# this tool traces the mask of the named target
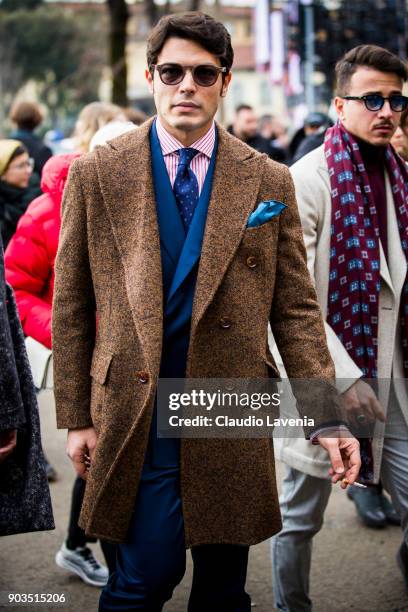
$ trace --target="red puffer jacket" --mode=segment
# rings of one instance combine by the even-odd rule
[[[54,284],[54,264],[56,256],[61,222],[60,211],[63,192],[70,165],[79,154],[60,154],[50,158],[44,166],[41,183],[43,194],[34,200],[20,219],[16,232],[9,243],[5,253],[6,279],[14,289],[20,317],[25,335],[29,336],[51,349],[51,314]]]

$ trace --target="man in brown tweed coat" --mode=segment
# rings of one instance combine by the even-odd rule
[[[161,610],[185,571],[185,547],[193,549],[194,573],[189,612],[249,612],[251,600],[244,589],[249,546],[269,537],[281,528],[271,439],[157,439],[155,401],[158,378],[265,378],[278,373],[267,343],[267,325],[269,320],[290,378],[334,378],[334,370],[327,348],[321,314],[307,268],[293,186],[288,170],[235,139],[214,122],[214,116],[230,82],[233,53],[229,35],[223,25],[201,13],[164,17],[149,36],[147,81],[155,99],[158,117],[74,162],[65,194],[59,252],[57,257],[53,329],[55,380],[58,426],[68,429],[68,453],[78,473],[88,480],[80,523],[88,534],[117,542],[117,568],[101,595],[100,610]],[[334,483],[345,475],[353,483],[360,469],[358,443],[350,437],[323,436],[321,425],[337,419],[335,408],[326,405],[325,416],[316,406],[314,438],[330,452]],[[248,219],[261,202],[283,201],[283,212],[249,228]]]

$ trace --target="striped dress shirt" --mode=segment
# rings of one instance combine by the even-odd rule
[[[197,179],[200,195],[209,166],[215,143],[215,125],[214,121],[206,134],[195,142],[191,144],[189,148],[197,149],[199,152],[191,161],[190,167]],[[156,124],[157,133],[165,163],[172,187],[173,187],[178,168],[179,158],[178,150],[185,147],[173,136],[165,129],[157,117]]]

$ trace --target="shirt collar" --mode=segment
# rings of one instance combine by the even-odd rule
[[[156,125],[157,133],[162,151],[164,156],[177,152],[180,148],[185,148],[183,144],[181,143],[164,128],[164,127],[157,116]],[[215,141],[215,124],[213,120],[211,127],[205,135],[190,145],[190,148],[194,148],[207,157],[211,158],[213,152]]]

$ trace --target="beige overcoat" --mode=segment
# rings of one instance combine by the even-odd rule
[[[62,228],[57,259],[53,324],[53,341],[57,416],[58,428],[85,428],[93,425],[98,433],[98,443],[86,487],[80,523],[88,534],[119,542],[125,540],[136,496],[149,433],[161,356],[163,313],[161,258],[149,143],[150,122],[79,159],[72,166],[63,204]],[[269,318],[288,372],[294,377],[334,377],[334,369],[326,346],[322,318],[307,268],[301,228],[289,170],[256,152],[219,128],[219,144],[193,307],[187,369],[188,377],[267,377],[278,373],[267,344],[267,326]],[[255,544],[281,529],[272,441],[267,439],[221,440],[185,440],[181,444],[181,492],[185,525],[186,546],[217,543]],[[258,228],[246,229],[248,217],[261,201],[274,198],[287,204],[286,211]],[[315,413],[316,425],[324,416]],[[336,415],[326,411],[325,418]],[[95,334],[95,311],[98,322]]]
[[[395,380],[395,391],[397,403],[408,423],[408,398],[403,380],[404,376],[399,315],[401,294],[404,284],[407,267],[406,260],[401,244],[392,192],[387,173],[386,174],[388,259],[385,257],[383,249],[380,243],[380,272],[381,280],[379,306],[378,334],[378,360],[379,398],[386,413],[389,403],[390,384],[391,374]],[[325,320],[327,315],[327,309],[330,263],[330,232],[332,208],[329,173],[323,145],[302,158],[291,167],[307,253],[307,261],[310,274],[315,284],[318,298]],[[329,464],[326,453],[319,447],[312,447],[299,437],[275,438],[275,448],[277,456],[291,466],[317,477],[328,477]],[[328,345],[336,370],[336,374],[339,390],[345,390],[363,374],[348,354],[346,350],[329,325],[325,323]],[[377,422],[373,447],[375,480],[379,480],[384,434],[384,424]],[[283,362],[275,346],[272,351],[281,373],[285,376]]]

